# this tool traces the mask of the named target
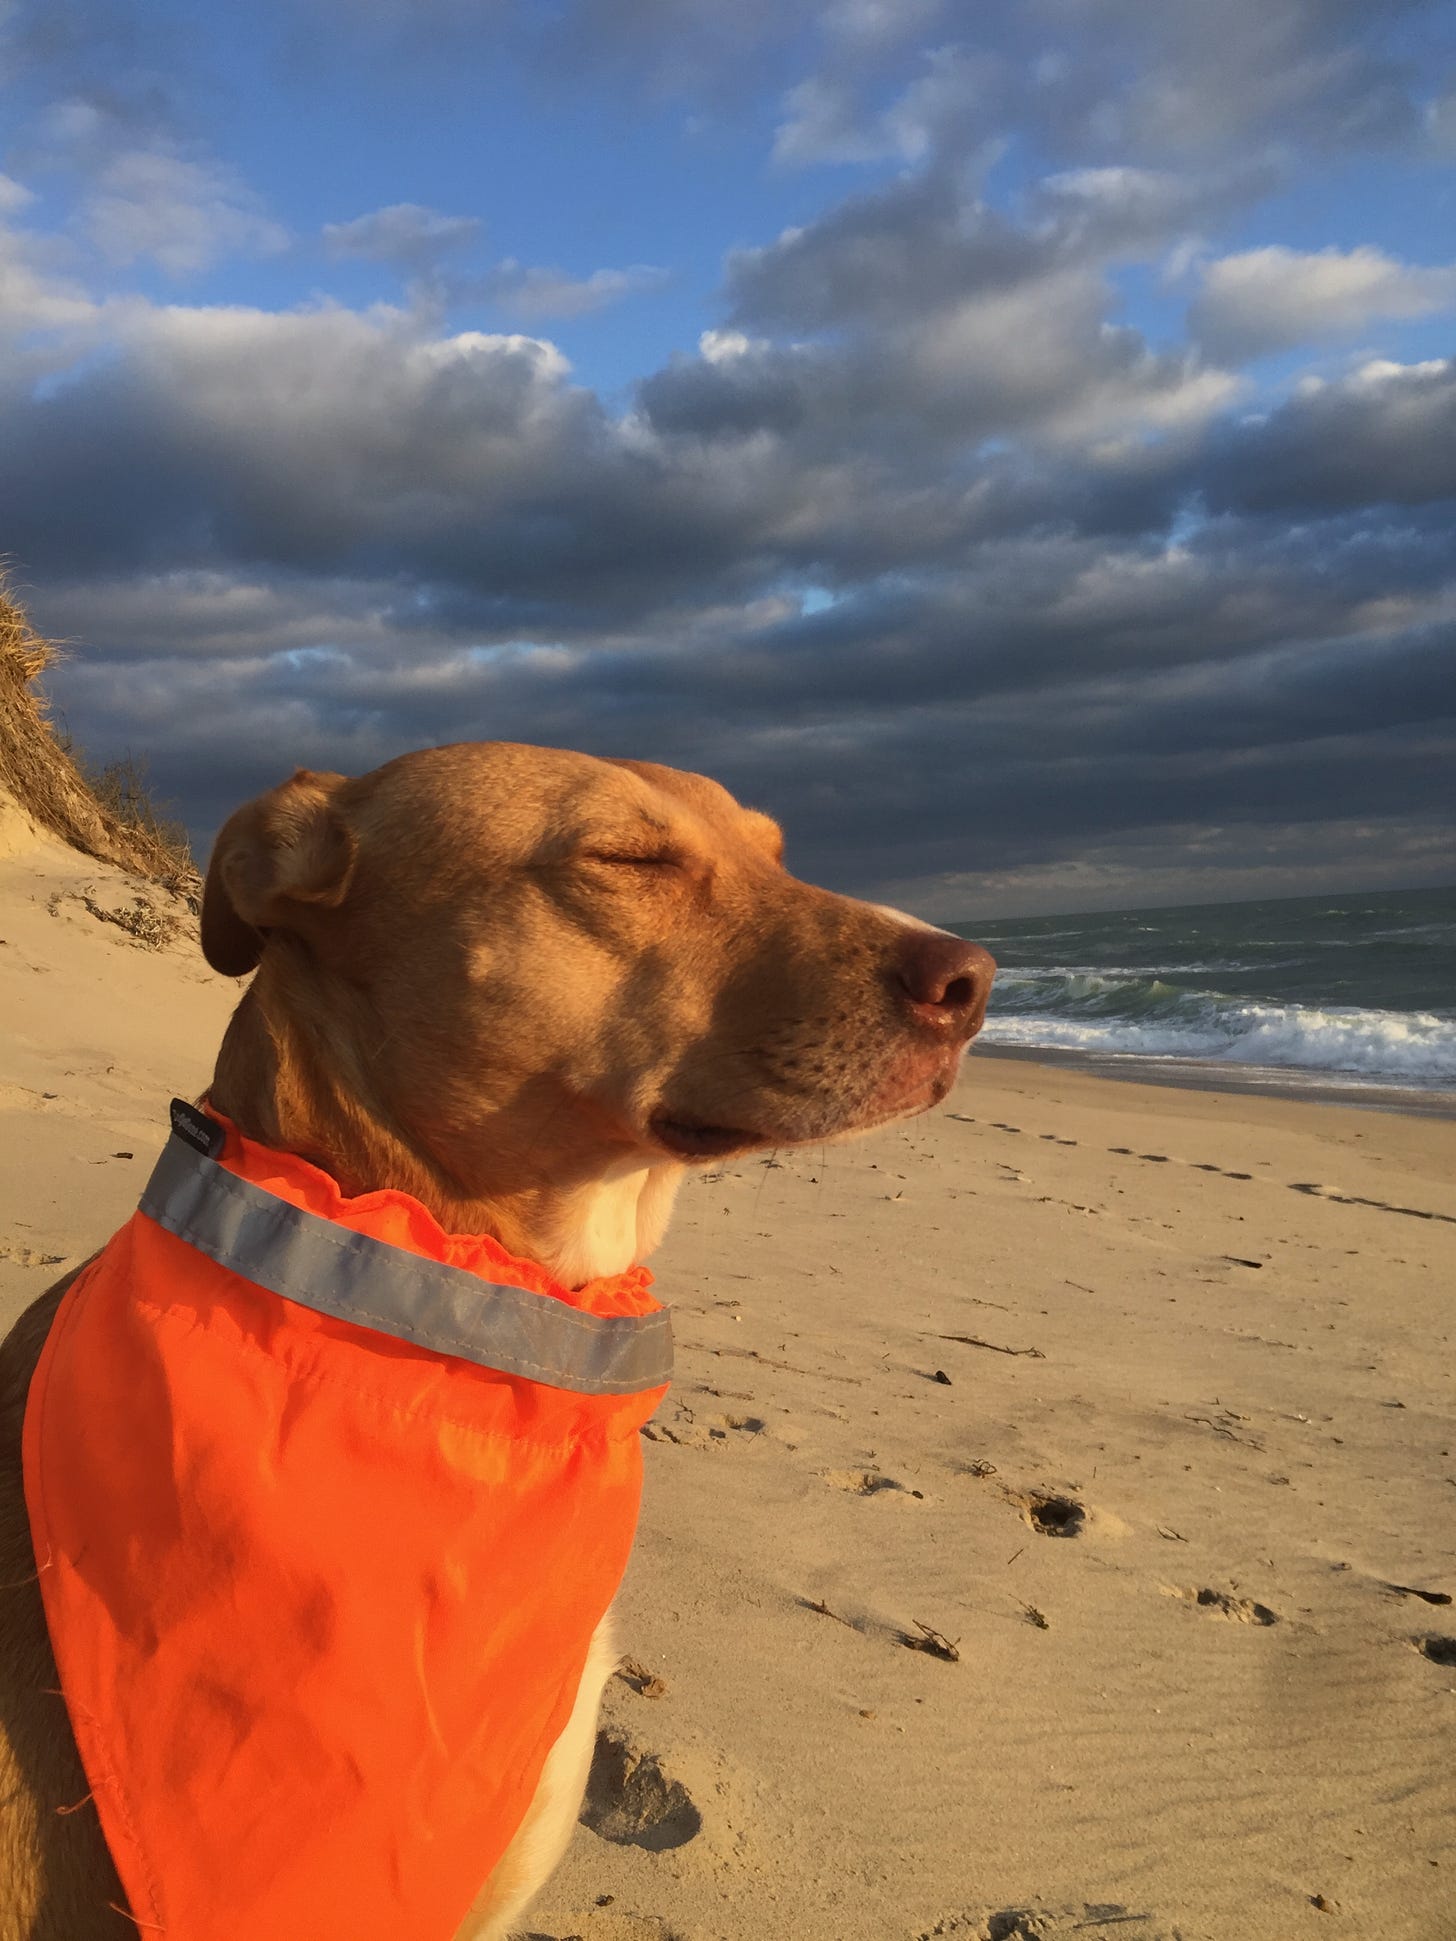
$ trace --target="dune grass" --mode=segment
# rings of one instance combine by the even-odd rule
[[[200,907],[201,880],[184,828],[157,804],[147,780],[145,764],[129,757],[100,767],[92,764],[53,723],[36,681],[58,656],[57,645],[38,636],[5,580],[0,576],[0,785],[31,820],[88,856],[116,865],[183,899],[194,908]]]

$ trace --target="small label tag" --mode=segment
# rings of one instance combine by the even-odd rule
[[[185,1101],[174,1098],[170,1105],[170,1119],[173,1132],[205,1157],[216,1158],[222,1149],[225,1139],[224,1128],[200,1109]]]

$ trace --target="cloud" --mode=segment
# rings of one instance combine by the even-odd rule
[[[558,268],[524,265],[508,257],[480,278],[458,279],[450,289],[454,301],[480,301],[524,322],[588,315],[632,296],[661,289],[671,280],[671,271],[651,265],[633,265],[624,269],[602,268],[580,278]]]
[[[1401,0],[1380,14],[1357,0],[1211,0],[1199,7],[1150,11],[1137,0],[1099,0],[1088,13],[1087,31],[1107,36],[1104,60],[1137,51],[1138,58],[1106,98],[1102,125],[1107,136],[1150,153],[1229,152],[1237,143],[1267,139],[1349,149],[1408,141],[1416,135],[1419,118],[1414,98],[1419,69],[1390,51],[1388,32],[1392,13],[1402,15],[1416,42],[1428,21],[1440,33],[1429,0]]]
[[[118,95],[73,96],[54,102],[43,116],[35,166],[78,175],[82,184],[75,224],[107,263],[120,269],[147,259],[178,281],[201,274],[231,255],[270,255],[287,246],[288,232],[268,215],[261,201],[229,169],[169,134],[164,118],[152,124],[146,100],[134,101]]]
[[[1019,434],[1056,440],[1181,434],[1202,423],[1237,396],[1238,380],[1184,352],[1154,352],[1139,334],[1109,321],[1111,298],[1103,267],[1074,231],[1052,224],[1021,228],[939,175],[920,175],[844,201],[811,226],[787,230],[772,244],[730,256],[724,302],[745,347],[735,356],[678,357],[640,386],[643,409],[658,431],[704,437],[791,433],[802,455],[849,447],[893,465],[896,453],[917,452],[919,463],[944,462],[946,449]]]
[[[775,161],[789,166],[822,163],[866,163],[906,154],[900,134],[883,115],[867,126],[857,94],[847,83],[823,75],[810,76],[787,91],[783,101],[783,117],[775,132],[772,154]]]
[[[1063,237],[1064,246],[1106,261],[1160,255],[1176,239],[1185,250],[1202,225],[1225,220],[1232,213],[1270,193],[1279,183],[1279,170],[1269,158],[1256,158],[1208,170],[1148,169],[1125,165],[1090,167],[1054,172],[1038,182],[1028,201],[1033,213]]]
[[[85,204],[82,221],[89,237],[108,262],[121,267],[149,257],[169,276],[180,279],[202,273],[232,255],[266,255],[287,247],[288,232],[266,215],[259,200],[220,167],[161,150],[135,149],[112,156],[103,167]]]
[[[118,320],[110,358],[83,364],[50,394],[16,401],[6,448],[4,510],[18,550],[34,564],[71,544],[100,564],[129,554],[140,564],[160,549],[180,565],[209,565],[218,558],[306,559],[334,570],[367,553],[444,546],[530,493],[532,481],[559,483],[563,452],[585,438],[581,420],[600,416],[592,399],[567,383],[567,365],[555,348],[532,338],[468,333],[433,338],[400,312],[333,308],[280,314],[240,307],[199,309],[134,305]],[[22,462],[55,491],[75,491],[69,534],[48,541],[20,497]],[[121,493],[85,474],[107,448],[125,452],[132,485]]]
[[[57,357],[64,366],[70,353],[44,341],[50,334],[94,323],[99,309],[82,284],[64,270],[68,254],[63,245],[9,225],[5,219],[7,212],[20,212],[31,198],[23,191],[0,201],[0,339],[7,340],[8,367],[0,371],[0,401],[12,387],[25,383]],[[28,340],[23,360],[15,346],[18,339]]]
[[[881,58],[887,48],[934,28],[945,13],[945,0],[829,0],[820,13],[818,27],[825,40],[842,51],[874,59]]]
[[[1308,381],[1274,411],[1247,424],[1223,428],[1213,442],[1204,470],[1203,491],[1210,510],[1283,514],[1296,518],[1386,506],[1437,507],[1456,499],[1456,358],[1407,365],[1375,359],[1338,382]],[[1452,565],[1449,513],[1434,536],[1438,554],[1449,571]]]
[[[1456,266],[1424,267],[1405,264],[1372,247],[1301,252],[1280,246],[1269,246],[1215,260],[1203,267],[1201,288],[1189,311],[1189,330],[1211,355],[1234,362],[1328,337],[1355,335],[1377,320],[1417,318],[1456,308]]]
[[[790,39],[820,92],[799,92],[798,160],[853,159],[888,176],[731,256],[695,348],[658,360],[618,406],[583,382],[545,328],[661,283],[665,271],[480,263],[476,220],[402,202],[327,227],[329,258],[391,263],[412,285],[399,304],[161,305],[105,280],[78,239],[25,233],[47,201],[10,193],[0,238],[0,319],[7,319],[0,532],[24,569],[40,623],[78,643],[53,683],[70,727],[97,757],[142,748],[201,833],[295,760],[361,770],[409,746],[468,734],[560,742],[700,766],[787,819],[793,862],[808,873],[959,916],[967,898],[1069,900],[1298,887],[1341,870],[1427,872],[1451,823],[1449,675],[1456,627],[1456,365],[1368,356],[1339,378],[1262,392],[1228,364],[1331,319],[1366,337],[1445,288],[1380,251],[1212,253],[1245,206],[1329,151],[1408,142],[1425,9],[1405,8],[1399,44],[1348,0],[1215,0],[1200,14],[1108,0],[982,11],[973,50],[954,42],[955,12],[851,0],[725,9],[702,0],[586,0],[534,19],[504,1],[448,13],[448,37],[488,33],[515,57],[559,34],[576,77],[609,39],[614,89],[674,87],[722,106],[712,65],[740,78]],[[179,275],[266,242],[267,214],[170,118],[152,127],[134,99],[49,125],[87,224],[107,191],[122,204],[98,233],[115,264],[158,261]],[[1165,281],[1132,329],[1122,299],[1175,257],[1198,267],[1197,340],[1181,341]],[[405,30],[398,9],[373,0],[363,46]],[[987,175],[985,159],[1009,128],[1018,138],[1016,169]],[[443,16],[424,0],[409,11],[423,40]]]
[[[924,53],[918,74],[884,107],[866,106],[878,75],[840,66],[806,78],[786,92],[772,150],[775,162],[791,166],[832,163],[864,163],[889,159],[918,164],[933,155],[966,157],[983,148],[983,162],[992,159],[999,145],[989,139],[991,108],[1002,69],[997,59],[952,45]]]
[[[1384,824],[1387,869],[1420,854],[1433,866],[1433,833],[1452,824],[1440,773],[1452,740],[1430,724],[1440,711],[1451,638],[1420,631],[1243,654],[1233,682],[1199,659],[1164,667],[1149,640],[1141,674],[1111,651],[1131,617],[1108,604],[1082,653],[1069,608],[1064,645],[1016,666],[1010,637],[1000,685],[986,685],[978,656],[955,655],[948,637],[929,660],[909,641],[883,644],[877,661],[836,658],[829,648],[712,634],[586,651],[507,643],[486,652],[428,637],[414,653],[386,617],[349,629],[337,645],[201,663],[183,655],[116,662],[97,650],[66,668],[65,704],[73,726],[103,724],[103,746],[160,748],[159,781],[184,793],[204,829],[238,799],[276,779],[280,739],[294,759],[365,769],[407,745],[470,734],[582,744],[604,753],[641,753],[709,771],[788,820],[793,867],[862,891],[935,876],[1064,866],[1094,857],[1127,865],[1144,849],[1180,850],[1190,897],[1204,869],[1229,869],[1253,851],[1336,865],[1351,820]],[[1193,576],[1181,619],[1188,632],[1208,586]],[[221,682],[231,697],[226,712],[210,704]]]
[[[1366,890],[1399,889],[1435,881],[1446,873],[1447,830],[1394,816],[1267,823],[1257,830],[1214,823],[1173,824],[1106,843],[1093,838],[1076,853],[981,870],[967,866],[880,887],[936,921],[963,922],[1010,912],[1022,915],[1164,906],[1283,897],[1294,880],[1305,894],[1347,894],[1353,882]]]
[[[335,260],[363,260],[383,263],[416,277],[434,268],[445,256],[474,244],[484,227],[477,217],[451,217],[417,203],[395,203],[346,222],[325,224],[323,233],[326,255]]]
[[[1090,0],[1038,10],[994,0],[977,11],[975,35],[922,45],[916,70],[899,74],[888,102],[885,56],[858,58],[853,36],[825,35],[820,62],[785,92],[775,158],[793,164],[941,159],[992,153],[1013,133],[1070,168],[1284,165],[1297,150],[1414,149],[1444,125],[1442,108],[1425,105],[1427,63],[1446,54],[1437,0],[1396,0],[1402,46],[1391,33],[1392,9],[1372,9],[1361,0],[1210,0],[1200,7],[1149,8],[1144,0]]]
[[[169,311],[131,317],[125,353],[22,409],[0,467],[0,510],[38,584],[55,583],[43,621],[92,644],[84,669],[64,677],[79,718],[158,751],[159,770],[209,802],[267,779],[276,719],[299,748],[366,764],[411,743],[467,732],[565,740],[627,753],[637,746],[721,772],[791,815],[823,868],[881,868],[880,849],[932,840],[899,798],[905,776],[932,788],[951,847],[998,790],[1007,829],[1069,854],[1091,829],[1142,829],[1185,813],[1243,819],[1263,796],[1282,796],[1290,748],[1318,734],[1329,753],[1302,758],[1310,802],[1387,800],[1397,759],[1353,760],[1340,738],[1427,724],[1438,701],[1440,588],[1451,581],[1449,552],[1341,528],[1338,507],[1295,540],[1257,506],[1223,504],[1195,449],[1154,485],[1121,537],[1076,529],[1080,510],[1105,518],[1122,461],[1073,452],[996,488],[997,462],[961,486],[926,452],[914,478],[864,467],[841,431],[838,451],[774,440],[741,456],[657,443],[642,424],[608,418],[550,348],[530,339],[426,336],[400,314]],[[1179,500],[1197,486],[1214,512],[1196,541],[1170,546],[1164,530]],[[809,617],[772,588],[794,574],[830,580],[837,600]],[[1258,426],[1231,435],[1230,475],[1270,473]],[[233,700],[202,747],[186,701],[222,684]],[[820,792],[848,761],[862,780],[864,802],[823,809]],[[711,340],[702,363],[731,370],[755,351],[751,341]],[[1403,639],[1425,686],[1394,678]],[[67,503],[63,533],[34,512]]]
[[[1055,259],[1055,245],[1018,228],[941,176],[919,174],[844,200],[811,225],[787,229],[771,244],[731,252],[726,268],[725,295],[729,317],[739,326],[809,332],[906,321],[959,300],[1028,283],[1048,270]]]

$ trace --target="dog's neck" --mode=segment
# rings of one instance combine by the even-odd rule
[[[649,1164],[634,1156],[615,1162],[602,1178],[560,1190],[542,1189],[526,1198],[528,1203],[491,1208],[492,1230],[515,1254],[537,1260],[568,1288],[576,1288],[588,1281],[621,1272],[651,1254],[665,1233],[684,1168],[672,1162]],[[525,1245],[504,1239],[497,1226],[533,1237]]]
[[[305,1157],[332,1175],[346,1195],[391,1188],[419,1200],[447,1232],[488,1234],[518,1258],[534,1261],[569,1289],[625,1270],[654,1251],[665,1231],[685,1168],[674,1160],[652,1161],[640,1154],[612,1155],[578,1166],[576,1177],[518,1182],[478,1197],[462,1189],[436,1160],[413,1145],[373,1099],[371,1078],[362,1060],[351,1058],[347,1040],[330,1039],[327,1058],[319,1057],[315,1034],[299,1027],[262,973],[234,1013],[220,1050],[209,1098],[250,1139]]]

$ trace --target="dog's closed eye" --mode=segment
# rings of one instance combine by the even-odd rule
[[[686,859],[681,852],[673,850],[647,850],[640,852],[625,850],[587,851],[582,860],[592,863],[618,868],[644,870],[680,869],[686,866]]]

